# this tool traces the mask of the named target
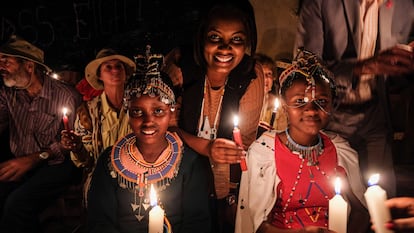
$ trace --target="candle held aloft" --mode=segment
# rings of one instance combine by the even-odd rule
[[[347,231],[347,218],[348,204],[343,198],[340,193],[340,190],[341,182],[338,176],[335,181],[335,191],[336,195],[330,200],[329,201],[329,229],[334,231],[338,233],[346,233]]]
[[[280,103],[278,98],[275,98],[274,102],[274,106],[271,117],[270,122],[270,127],[272,130],[274,123],[274,122],[276,118],[277,111],[279,107]]]
[[[63,115],[62,119],[64,124],[64,128],[65,130],[69,130],[69,125],[68,123],[67,110],[68,112],[67,108],[63,108],[62,113],[63,111]]]
[[[152,184],[151,183],[150,194],[150,203],[152,207],[152,208],[149,213],[149,233],[163,233],[164,217],[164,211],[157,203],[157,196],[154,188]]]
[[[378,184],[379,178],[379,174],[373,174],[369,179],[368,184],[369,186],[364,195],[367,203],[370,216],[373,224],[375,228],[375,233],[390,233],[394,232],[385,228],[385,223],[391,221],[391,217],[390,210],[385,206],[385,202],[387,199],[387,195],[384,189],[381,188]]]
[[[233,139],[237,145],[243,147],[243,145],[241,135],[239,127],[238,129],[239,120],[238,116],[234,116],[233,121],[234,125],[233,134]],[[240,166],[242,171],[246,171],[247,170],[247,166],[246,162],[244,158],[242,158],[240,162]]]

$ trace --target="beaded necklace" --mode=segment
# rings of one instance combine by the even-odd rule
[[[308,161],[307,164],[309,166],[314,166],[318,164],[319,163],[318,158],[323,152],[323,143],[320,134],[318,134],[318,143],[312,146],[304,146],[297,143],[292,139],[288,131],[288,128],[286,128],[285,133],[287,137],[286,146],[294,153],[298,154],[301,159],[305,159]]]
[[[289,197],[286,202],[282,210],[283,215],[284,214],[289,206],[289,205],[296,190],[300,179],[302,174],[304,161],[306,159],[302,159],[301,162],[300,166],[299,164],[299,169],[297,173],[296,179],[289,194]],[[317,164],[315,167],[317,170],[319,172],[325,177],[329,180],[330,178],[326,173],[325,171],[321,170],[321,169]],[[306,195],[304,199],[301,197],[299,201],[302,205],[304,205],[306,204],[308,195]],[[309,170],[309,174],[312,179],[314,175],[310,169]],[[328,197],[329,196],[325,193],[324,194],[323,192],[325,199],[329,200]],[[315,183],[316,186],[319,186],[317,185],[319,184]],[[319,187],[317,188],[320,190],[321,190]]]
[[[207,75],[206,74],[205,79],[203,93],[203,98],[201,107],[201,111],[198,126],[198,137],[200,137],[211,140],[216,139],[217,135],[217,130],[218,126],[219,118],[222,108],[222,104],[226,86],[227,84],[227,78],[220,94],[220,98],[218,106],[215,112],[216,112],[213,122],[213,127],[211,128],[209,121],[208,115],[204,115],[204,110],[206,103],[206,99],[210,93],[210,89],[212,88],[209,82]],[[210,106],[213,101],[210,97],[209,102],[210,100]]]
[[[294,141],[289,134],[287,128],[285,131],[287,138],[286,147],[294,154],[298,155],[301,160],[298,170],[296,178],[291,189],[289,193],[288,198],[285,203],[282,207],[282,215],[285,219],[285,224],[290,228],[294,220],[291,215],[288,220],[286,217],[286,212],[291,203],[292,199],[293,198],[298,187],[297,186],[303,174],[304,164],[305,160],[308,160],[307,164],[310,178],[313,180],[315,173],[314,175],[311,168],[316,168],[316,171],[320,173],[329,180],[330,178],[328,174],[319,167],[318,158],[323,152],[323,143],[322,139],[320,135],[318,135],[318,142],[316,145],[308,147],[299,144]],[[326,218],[327,215],[321,207],[316,207],[312,208],[306,207],[304,210],[312,222],[317,222],[320,217],[322,216]],[[313,186],[322,193],[325,199],[329,200],[328,194],[323,191],[317,182],[311,182],[309,185],[308,192],[303,195],[299,194],[299,203],[304,207],[308,201],[309,193]],[[295,210],[294,214],[296,217],[297,213]]]
[[[133,193],[134,197],[131,204],[131,207],[138,221],[141,221],[144,217],[150,205],[149,200],[149,186],[154,183],[154,187],[158,192],[166,189],[178,174],[179,167],[182,157],[182,142],[177,135],[169,132],[167,132],[165,137],[168,142],[168,146],[154,163],[149,163],[144,160],[143,156],[135,146],[136,138],[133,133],[127,135],[115,144],[111,156],[111,171],[110,173],[113,178],[117,178],[118,184],[121,188],[130,190]]]

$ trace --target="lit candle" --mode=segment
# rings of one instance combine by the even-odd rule
[[[387,198],[387,194],[378,184],[379,178],[379,174],[373,174],[369,179],[368,184],[369,186],[364,195],[367,203],[370,216],[373,224],[375,228],[375,233],[390,233],[394,232],[385,228],[385,223],[391,221],[391,217],[390,210],[385,206],[385,202]]]
[[[63,111],[63,116],[62,118],[64,125],[65,130],[69,130],[69,125],[68,123],[67,110],[68,112],[67,108],[63,108],[62,113]]]
[[[237,145],[243,147],[243,145],[241,135],[239,127],[238,129],[239,120],[238,116],[234,116],[233,120],[234,124],[233,135],[233,139]],[[247,166],[246,162],[244,158],[242,158],[240,164],[242,172],[247,170]]]
[[[157,196],[154,188],[152,184],[151,183],[150,194],[150,203],[152,207],[152,208],[149,213],[149,233],[163,233],[164,215],[164,211],[157,203]]]
[[[270,122],[270,128],[273,129],[273,125],[276,118],[277,111],[280,104],[279,99],[277,98],[275,98],[274,102],[274,106],[271,117]]]
[[[330,200],[329,201],[329,229],[334,231],[338,233],[346,233],[347,231],[347,218],[348,204],[343,198],[340,193],[340,190],[341,182],[339,177],[337,177],[335,181],[335,191],[336,195]]]

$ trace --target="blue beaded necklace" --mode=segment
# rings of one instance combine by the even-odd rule
[[[310,166],[315,166],[319,164],[318,158],[323,152],[323,143],[320,134],[318,134],[318,143],[312,146],[304,146],[297,143],[292,139],[288,131],[290,131],[286,127],[285,133],[287,137],[286,145],[292,152],[293,153],[298,154],[301,159],[303,159],[307,160],[307,165]]]

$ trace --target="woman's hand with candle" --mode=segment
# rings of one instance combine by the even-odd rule
[[[388,199],[385,203],[387,207],[391,209],[391,211],[397,215],[398,217],[392,220],[392,222],[385,224],[386,228],[393,230],[397,232],[414,232],[414,198],[410,197],[396,197],[394,198]]]
[[[214,163],[231,164],[240,163],[243,157],[244,158],[246,153],[242,147],[236,145],[234,141],[222,138],[218,138],[216,139],[211,141],[209,145],[210,156]]]
[[[241,134],[240,130],[238,126],[239,122],[239,120],[238,116],[234,116],[233,123],[234,121],[233,136],[233,140],[238,146],[243,147],[242,137]],[[247,166],[246,161],[244,157],[241,157],[240,164],[241,169],[242,171],[246,171],[247,170]]]

